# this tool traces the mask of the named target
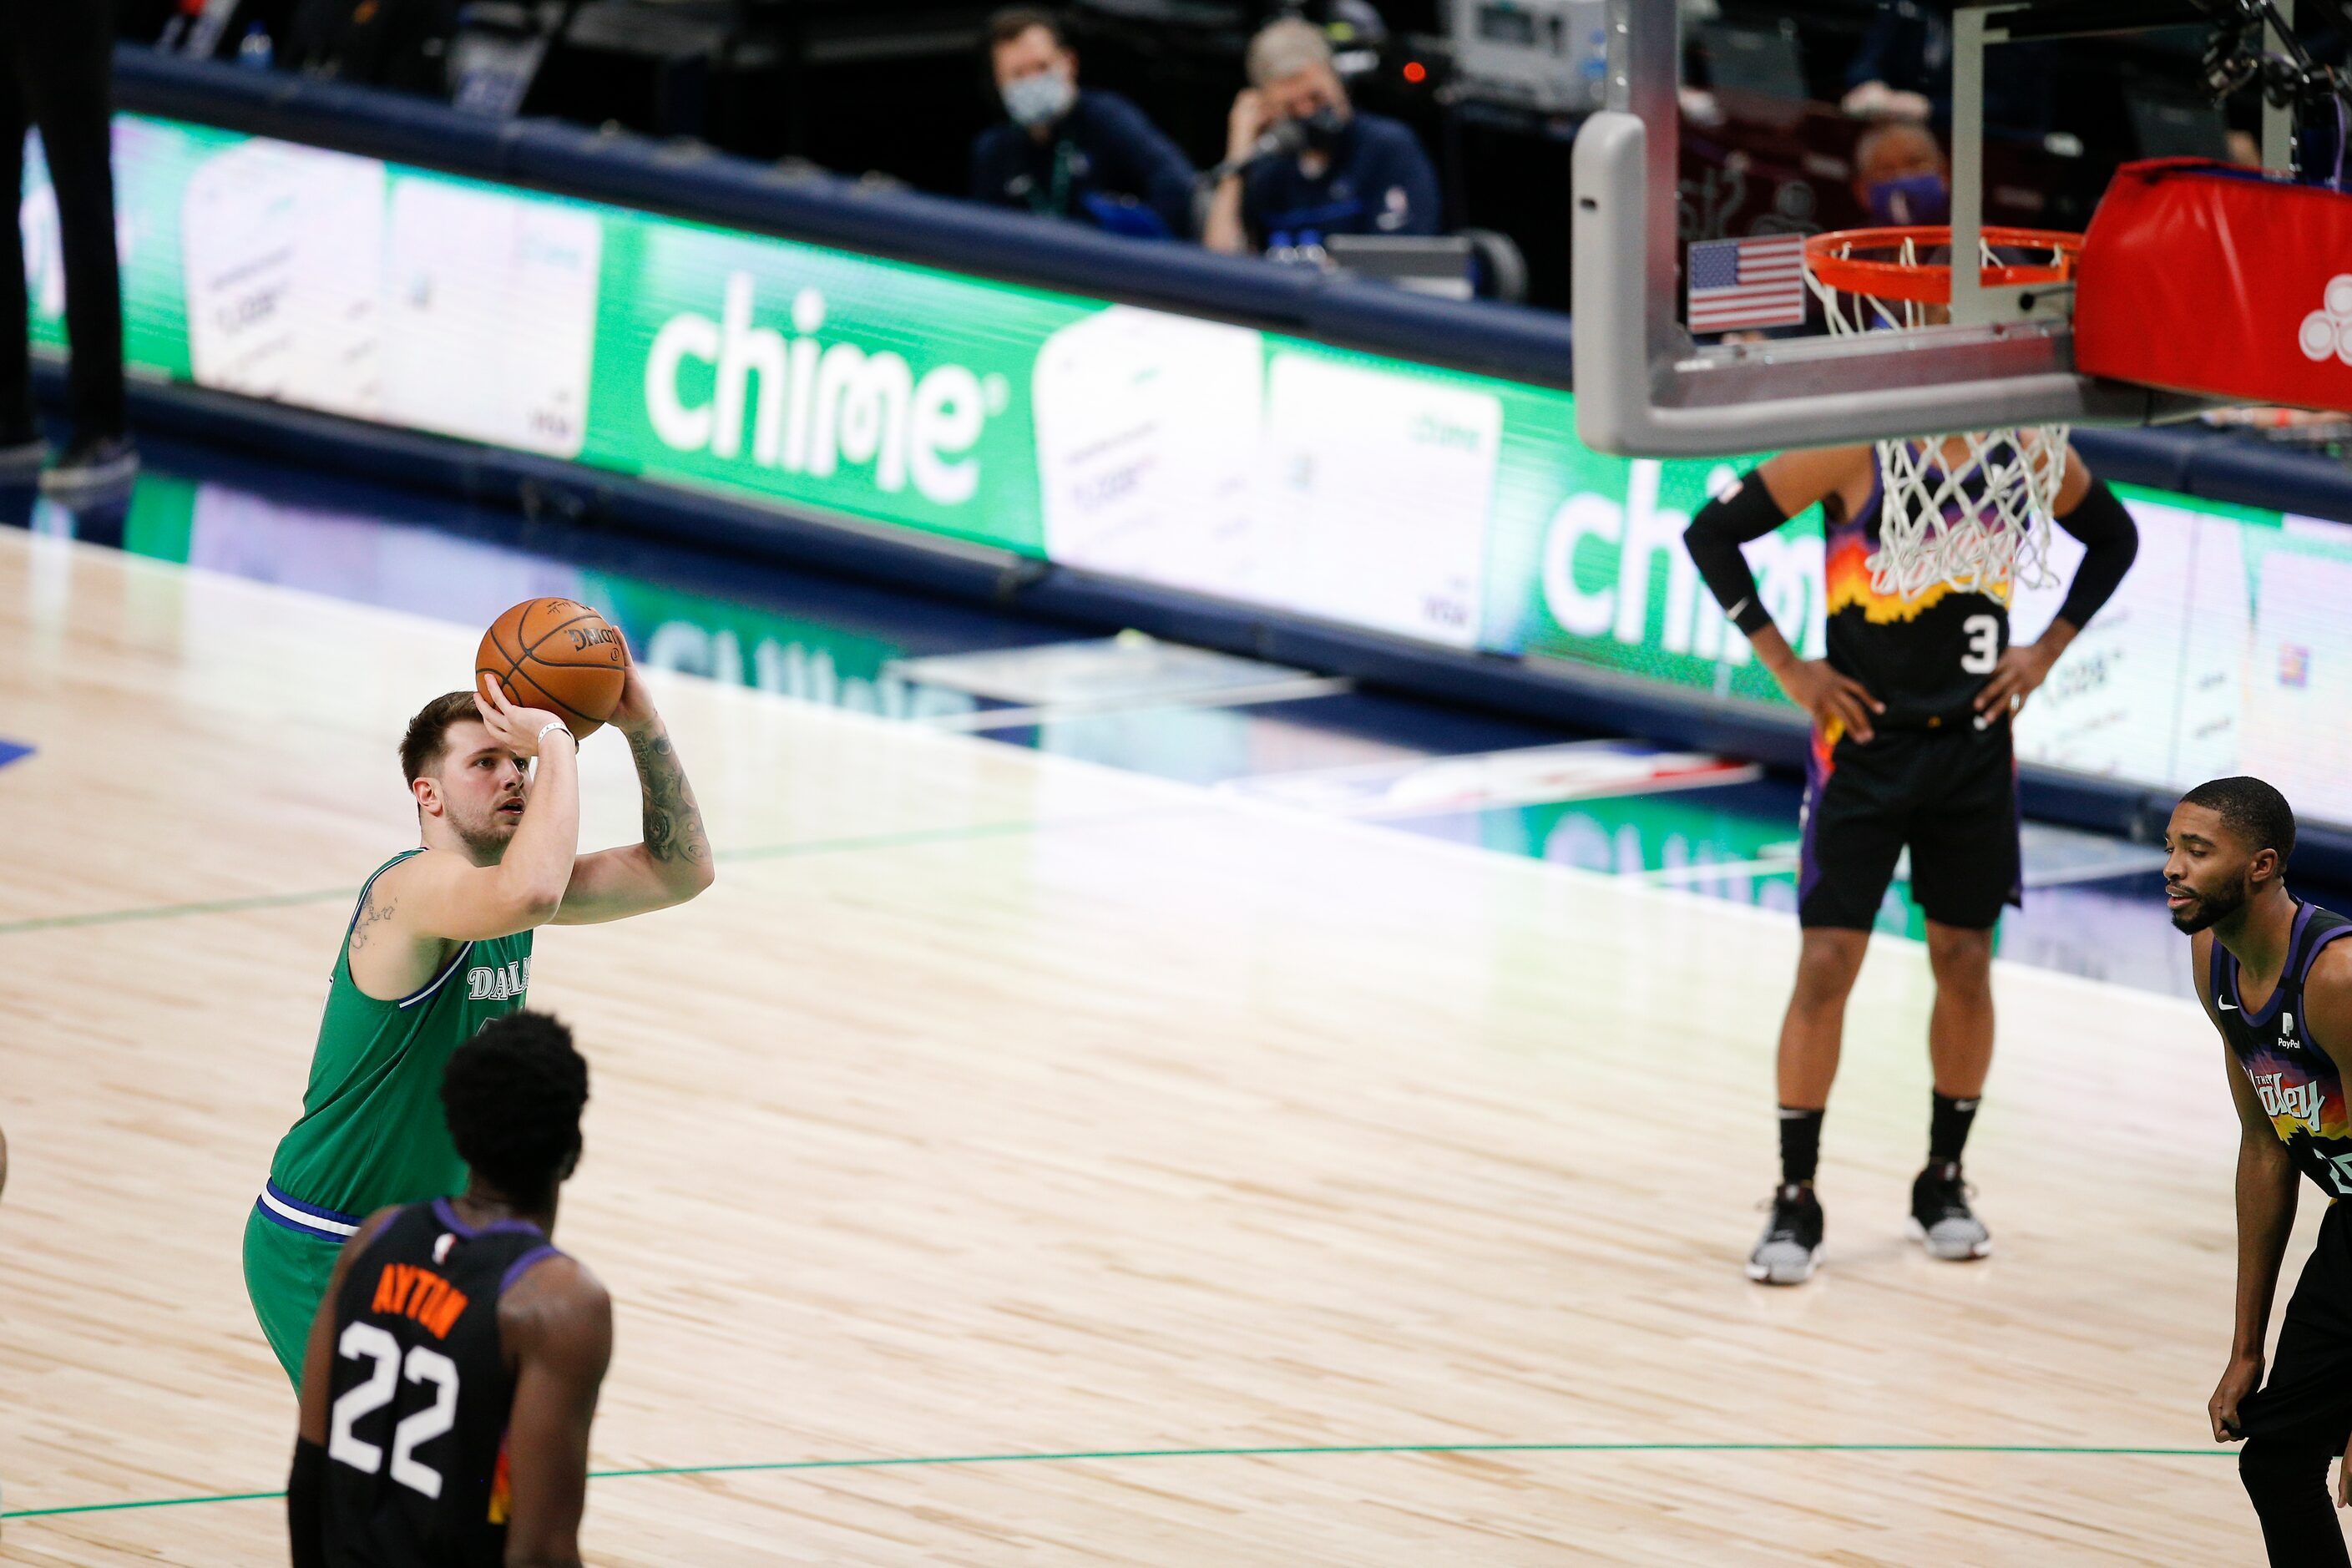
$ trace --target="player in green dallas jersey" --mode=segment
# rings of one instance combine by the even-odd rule
[[[610,723],[628,742],[643,793],[643,842],[581,856],[576,740],[554,713],[514,705],[495,687],[437,697],[411,721],[400,752],[415,804],[423,843],[381,866],[364,885],[333,969],[299,1118],[280,1142],[245,1231],[243,1257],[247,1290],[264,1333],[299,1393],[307,1333],[343,1242],[370,1212],[457,1193],[467,1177],[436,1098],[447,1058],[487,1021],[523,1007],[535,928],[607,921],[684,902],[711,884],[713,869],[706,832],[690,787],[647,690],[633,668]]]

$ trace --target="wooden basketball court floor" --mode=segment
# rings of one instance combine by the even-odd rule
[[[540,937],[532,1001],[572,1022],[594,1066],[584,1168],[567,1190],[560,1236],[617,1298],[617,1352],[596,1426],[584,1542],[593,1563],[2207,1563],[2256,1560],[2254,1523],[2201,1415],[2230,1324],[2233,1131],[2217,1043],[2189,1005],[2019,967],[2000,970],[2001,1052],[1969,1163],[2000,1251],[1979,1266],[1930,1264],[1899,1233],[1927,1105],[1923,952],[1883,940],[1857,994],[1822,1180],[1831,1247],[1814,1286],[1772,1293],[1740,1275],[1773,1166],[1769,1049],[1797,941],[1784,918],[685,679],[657,685],[722,855],[718,886],[682,910]],[[282,1487],[294,1408],[244,1300],[238,1237],[277,1138],[296,1110],[327,972],[358,880],[415,836],[394,752],[406,714],[467,677],[476,632],[24,534],[0,531],[0,735],[37,749],[0,773],[0,1118],[12,1151],[0,1245],[0,1560],[41,1566],[283,1562]],[[633,838],[636,800],[623,746],[607,735],[587,745],[587,841]]]

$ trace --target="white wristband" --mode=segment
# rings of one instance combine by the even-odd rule
[[[556,721],[544,727],[538,732],[534,742],[535,749],[542,747],[546,736],[552,731],[562,731],[573,740],[576,752],[579,742],[562,721]]]

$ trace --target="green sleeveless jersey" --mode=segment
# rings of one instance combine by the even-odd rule
[[[331,1215],[321,1230],[339,1231],[380,1206],[417,1202],[461,1191],[467,1174],[446,1128],[438,1095],[445,1065],[457,1048],[488,1021],[524,1005],[533,932],[465,943],[425,985],[395,1002],[369,997],[355,985],[349,966],[349,937],[376,877],[423,849],[396,856],[368,879],[338,955],[317,1038],[300,1117],[278,1145],[263,1205],[272,1217],[294,1229]]]

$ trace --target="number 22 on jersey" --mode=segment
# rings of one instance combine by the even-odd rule
[[[393,1402],[404,1364],[401,1348],[390,1331],[367,1322],[352,1321],[344,1328],[338,1347],[341,1357],[355,1361],[373,1359],[375,1368],[367,1381],[353,1386],[333,1403],[329,1458],[372,1476],[384,1468],[384,1454],[381,1446],[361,1439],[353,1430],[359,1421]],[[404,1417],[394,1429],[389,1471],[392,1479],[432,1500],[440,1498],[442,1476],[413,1457],[420,1446],[453,1429],[458,1397],[458,1371],[451,1358],[423,1345],[410,1347],[404,1360],[406,1381],[435,1385],[435,1404]]]

